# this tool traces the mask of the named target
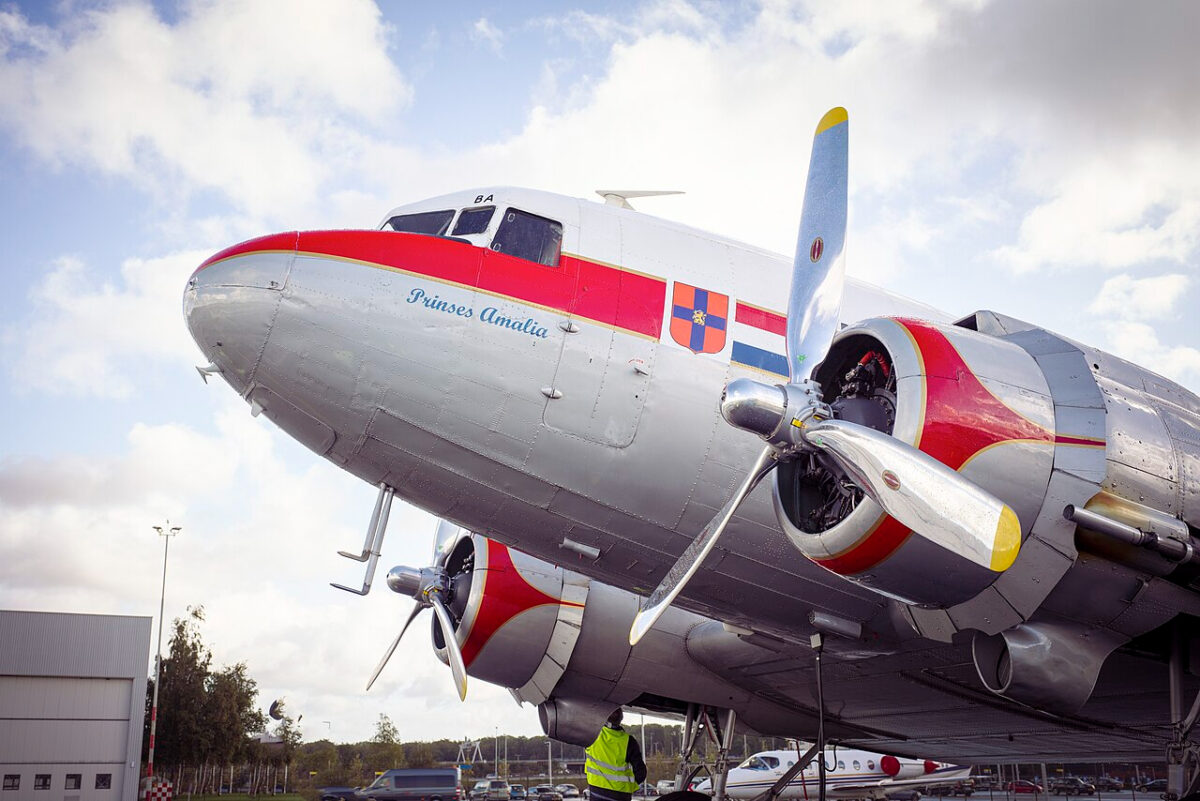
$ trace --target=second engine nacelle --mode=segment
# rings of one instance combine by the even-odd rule
[[[840,331],[816,375],[836,416],[874,427],[922,450],[1009,504],[1020,520],[1026,537],[1041,507],[1052,468],[1056,441],[1054,409],[1045,377],[1032,356],[1015,344],[959,327],[906,319],[874,318]],[[997,574],[920,536],[883,513],[880,507],[844,478],[821,454],[811,454],[782,466],[776,471],[775,504],[782,527],[799,550],[817,564],[876,591],[911,603],[946,608],[975,596],[995,580]]]

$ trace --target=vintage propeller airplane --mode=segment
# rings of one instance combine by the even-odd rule
[[[571,626],[607,631],[603,646],[565,651],[554,627],[528,640],[544,659],[530,695],[552,735],[575,743],[592,735],[611,707],[625,704],[787,736],[811,736],[828,705],[830,737],[857,747],[970,762],[1168,757],[1172,794],[1197,791],[1195,725],[1200,713],[1200,398],[1145,369],[998,312],[980,311],[958,319],[844,278],[849,123],[844,109],[833,109],[817,125],[794,261],[628,209],[629,191],[603,191],[607,205],[514,188],[474,190],[399,207],[375,230],[289,232],[251,240],[214,254],[190,277],[183,302],[191,334],[210,361],[201,375],[220,374],[247,402],[309,448],[380,489],[362,551],[342,554],[368,563],[359,594],[369,592],[394,494],[472,532],[587,577],[547,607]],[[507,586],[516,596],[468,622],[469,596],[493,578],[448,569],[452,537],[445,530],[432,568],[393,570],[389,586],[432,608],[459,692],[504,650],[502,632],[527,629],[529,582]],[[729,690],[702,696],[675,679],[656,633],[679,613],[708,619],[671,640]],[[622,684],[622,669],[659,664],[656,681]],[[786,314],[777,309],[790,273]]]

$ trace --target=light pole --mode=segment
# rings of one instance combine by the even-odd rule
[[[164,550],[162,584],[160,596],[160,608],[155,676],[150,728],[147,769],[147,777],[153,776],[158,701],[161,673],[161,651],[165,594],[166,569],[170,537],[174,536],[181,530],[180,526],[171,526],[169,520],[162,526],[153,526],[154,530],[164,539]],[[151,788],[147,787],[147,798],[149,798]]]

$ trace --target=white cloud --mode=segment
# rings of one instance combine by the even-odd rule
[[[59,258],[31,292],[31,306],[27,318],[5,328],[9,365],[21,390],[118,398],[129,397],[136,389],[135,375],[144,365],[143,359],[193,359],[198,353],[188,334],[180,309],[182,293],[188,275],[209,253],[194,250],[151,259],[132,258],[122,262],[120,283],[97,281],[96,268],[72,257]]]
[[[319,189],[354,153],[358,129],[382,123],[410,100],[412,92],[387,55],[387,33],[378,8],[364,0],[333,4],[308,0],[290,5],[286,14],[251,0],[197,0],[183,6],[181,20],[172,26],[159,17],[149,4],[134,2],[81,11],[58,30],[31,24],[14,12],[5,12],[0,30],[0,119],[23,145],[50,162],[97,168],[164,191],[214,189],[224,193],[235,206],[258,216],[285,216],[317,198]]]
[[[1088,309],[1096,314],[1113,316],[1127,320],[1141,321],[1165,318],[1173,314],[1177,303],[1191,283],[1191,278],[1182,274],[1171,274],[1139,279],[1126,273],[1107,279]]]
[[[504,38],[503,32],[496,27],[485,17],[479,17],[471,27],[470,37],[473,42],[487,45],[496,55],[500,55],[502,51]]]
[[[1119,320],[1105,324],[1108,334],[1108,347],[1116,355],[1147,368],[1193,389],[1200,386],[1200,348],[1184,345],[1168,345],[1161,342],[1155,329],[1147,323],[1124,320]]]

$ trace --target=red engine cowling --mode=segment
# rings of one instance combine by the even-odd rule
[[[1009,504],[1020,519],[1026,537],[1042,505],[1053,464],[1055,447],[1067,440],[1084,447],[1104,447],[1104,441],[1056,434],[1053,402],[1044,375],[1030,355],[1012,343],[962,328],[909,319],[873,318],[841,331],[816,375],[837,415],[883,430],[933,456]],[[775,507],[785,532],[806,557],[843,577],[909,603],[945,608],[975,596],[999,576],[901,526],[815,453],[776,470]]]
[[[580,629],[588,588],[585,578],[477,535],[460,537],[447,561],[446,570],[453,578],[454,594],[449,606],[467,673],[473,677],[519,691],[538,703],[548,697],[565,669]],[[442,662],[449,662],[437,622],[432,627],[435,651]]]

